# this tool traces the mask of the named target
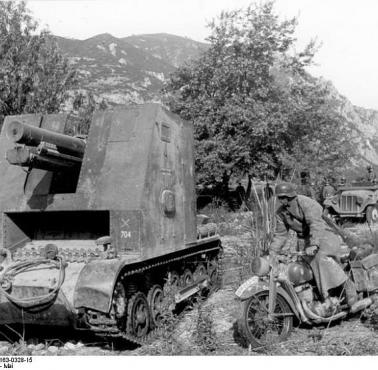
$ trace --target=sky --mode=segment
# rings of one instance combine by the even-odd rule
[[[316,66],[310,68],[310,72],[316,76],[321,76],[331,81],[340,93],[348,98],[354,105],[378,110],[378,0],[276,0],[276,11],[283,18],[298,17],[297,35],[297,46],[298,50],[315,37],[322,45],[315,58]],[[37,20],[55,35],[80,39],[85,39],[101,33],[109,33],[116,37],[124,37],[134,34],[167,33],[183,36],[199,41],[205,41],[209,34],[208,23],[219,15],[222,10],[230,10],[246,7],[253,0],[101,0],[28,0],[28,6]]]

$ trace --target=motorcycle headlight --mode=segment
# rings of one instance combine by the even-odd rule
[[[270,266],[269,261],[265,258],[261,257],[257,257],[253,259],[251,263],[251,269],[252,273],[260,277],[264,276],[268,274],[270,270]]]

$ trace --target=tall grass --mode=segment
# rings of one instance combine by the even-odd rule
[[[229,223],[230,227],[226,228],[223,227],[223,230],[229,229],[232,233],[224,235],[231,236],[231,238],[225,238],[226,247],[231,249],[234,253],[235,257],[233,260],[238,269],[238,275],[236,285],[252,275],[251,262],[255,257],[267,254],[271,242],[273,238],[275,227],[275,215],[276,201],[274,197],[266,186],[256,185],[252,182],[251,187],[251,194],[249,199],[242,206],[243,211],[233,215],[233,220]]]
[[[250,223],[249,227],[254,254],[256,256],[266,253],[273,238],[275,225],[275,220],[276,198],[270,193],[270,189],[266,186],[260,187],[259,192],[257,190],[255,183],[252,181],[253,198],[249,205],[251,213]]]

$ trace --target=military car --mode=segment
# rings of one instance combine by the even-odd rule
[[[363,181],[361,182],[353,182],[352,184],[338,187],[336,194],[324,201],[325,211],[332,216],[338,221],[341,222],[344,220],[353,218],[363,220],[370,224],[378,224],[378,184],[373,182]]]

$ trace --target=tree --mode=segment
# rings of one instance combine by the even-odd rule
[[[293,169],[298,175],[301,169],[309,169],[313,176],[322,183],[325,177],[338,176],[344,172],[351,158],[355,156],[357,146],[354,142],[355,134],[345,118],[340,112],[337,99],[330,96],[334,87],[330,84],[307,75],[307,80],[296,81],[297,94],[293,92],[289,98],[294,100],[289,105],[292,111],[290,115],[290,122],[287,133],[283,136],[285,143],[280,153],[280,162],[283,167]]]
[[[104,98],[98,104],[96,101],[94,96],[91,92],[85,91],[76,91],[72,104],[71,117],[70,123],[66,129],[66,134],[77,135],[88,135],[93,114],[95,110],[105,110],[108,108],[108,104]]]
[[[294,34],[297,23],[296,18],[281,21],[274,11],[274,1],[268,1],[259,5],[251,5],[245,9],[221,13],[220,17],[210,24],[210,48],[198,59],[177,70],[172,76],[165,89],[168,106],[185,119],[193,121],[195,128],[197,181],[202,184],[220,183],[226,174],[240,176],[253,169],[254,175],[274,177],[289,166],[292,170],[315,155],[323,156],[318,165],[331,162],[330,147],[341,143],[344,131],[343,121],[332,101],[328,89],[307,73],[305,68],[311,64],[317,48],[316,41],[311,41],[300,53],[294,50],[295,41]],[[350,155],[345,149],[339,161],[343,161]],[[306,148],[306,155],[302,158],[301,153]]]
[[[24,2],[0,1],[0,115],[7,115],[37,112],[44,113],[51,113],[58,112],[67,98],[67,91],[75,85],[75,71],[71,69],[66,58],[60,53],[52,35],[47,31],[38,32],[38,24],[31,16]]]

